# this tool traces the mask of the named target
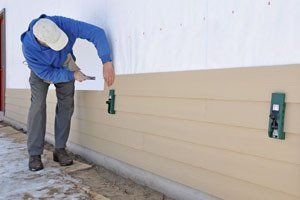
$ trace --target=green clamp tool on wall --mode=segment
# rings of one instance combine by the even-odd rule
[[[115,114],[115,92],[114,90],[110,90],[109,93],[109,98],[107,102],[106,100],[106,104],[108,104],[108,113],[111,114]]]
[[[283,93],[273,93],[272,95],[270,113],[269,118],[269,125],[268,134],[270,138],[279,139],[284,140],[285,138],[284,126],[285,110],[286,105],[285,100],[285,94]]]

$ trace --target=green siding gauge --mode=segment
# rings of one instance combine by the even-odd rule
[[[109,98],[107,102],[106,100],[106,104],[108,104],[108,113],[111,114],[115,114],[115,92],[114,90],[110,90],[109,93]]]
[[[279,139],[284,140],[285,138],[284,126],[285,110],[286,105],[285,100],[285,94],[283,93],[273,93],[272,95],[270,113],[269,118],[269,125],[268,134],[270,138]]]

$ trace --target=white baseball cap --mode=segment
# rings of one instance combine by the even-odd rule
[[[68,41],[68,36],[52,21],[49,19],[44,18],[40,19],[34,24],[33,29],[33,33],[37,39],[44,43],[52,49],[56,51],[60,51],[61,50],[67,45]]]

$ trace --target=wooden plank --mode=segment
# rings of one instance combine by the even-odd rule
[[[4,135],[8,135],[13,134],[21,132],[9,126],[7,126],[5,127],[0,128],[0,134]]]
[[[145,152],[114,143],[89,136],[80,134],[71,134],[71,141],[82,146],[88,146],[95,151],[97,151],[112,157],[156,174],[197,189],[224,199],[241,200],[239,199],[268,200],[283,200],[281,199],[290,200],[288,199],[295,200],[300,198],[298,197],[267,188],[254,184],[219,174],[203,169],[187,165],[183,163],[160,157],[150,153]]]

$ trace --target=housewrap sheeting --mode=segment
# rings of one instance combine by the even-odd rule
[[[300,16],[300,0],[275,0],[271,1],[261,0],[164,0],[75,0],[71,2],[53,0],[48,2],[28,0],[24,2],[15,0],[9,1],[0,0],[0,6],[7,8],[7,88],[29,88],[28,80],[29,70],[21,64],[24,59],[22,55],[19,39],[20,34],[26,29],[30,20],[42,13],[62,15],[95,24],[105,29],[109,38],[113,52],[114,65],[118,74],[123,74],[204,69],[285,64],[300,63],[300,27],[298,23]],[[93,46],[83,41],[79,41],[75,48],[78,64],[86,74],[96,76],[96,81],[89,81],[76,85],[76,89],[91,90],[102,90],[103,86],[101,63]]]

